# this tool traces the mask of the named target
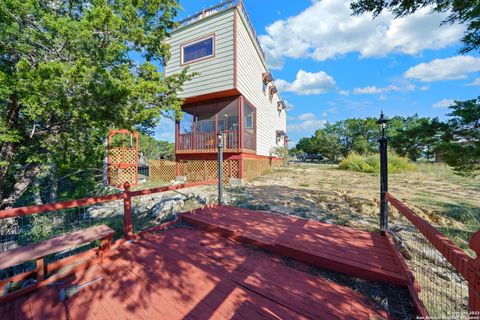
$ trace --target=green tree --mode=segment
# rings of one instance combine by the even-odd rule
[[[458,173],[464,175],[475,175],[480,169],[480,97],[465,101],[457,101],[449,108],[453,111],[448,115],[452,118],[447,122],[448,126],[443,135],[442,140],[438,145],[436,149],[444,160]]]
[[[302,150],[303,152],[311,154],[316,153],[316,150],[314,144],[313,138],[309,138],[305,137],[306,138],[301,138],[297,144],[296,147],[297,150]]]
[[[2,0],[0,6],[0,208],[11,206],[46,168],[59,168],[79,165],[86,166],[94,157],[98,161],[98,147],[102,144],[110,128],[122,128],[149,131],[154,127],[161,115],[169,111],[178,116],[182,101],[178,98],[176,93],[184,82],[191,78],[187,70],[167,78],[157,68],[169,59],[169,46],[163,41],[175,24],[174,20],[179,6],[177,0],[98,0],[70,1]]]
[[[336,162],[341,155],[342,148],[338,134],[332,133],[325,129],[320,129],[315,132],[315,135],[311,138],[315,141],[313,142],[316,147],[315,151],[330,160]]]
[[[429,161],[434,155],[434,149],[440,138],[442,130],[446,127],[436,118],[419,117],[417,113],[413,116],[409,117],[403,119],[403,126],[390,134],[390,144],[392,149],[401,156],[408,157],[411,161],[416,161],[425,156]]]
[[[325,125],[325,130],[329,133],[338,136],[340,140],[342,156],[347,157],[352,151],[362,155],[366,155],[371,153],[376,152],[378,135],[379,133],[375,118],[357,119],[359,118],[351,118],[331,124]]]
[[[371,11],[376,18],[384,9],[391,11],[397,17],[409,15],[424,7],[431,7],[436,12],[445,12],[450,14],[444,23],[459,23],[467,25],[462,41],[464,45],[460,52],[465,53],[474,50],[480,50],[480,2],[477,0],[389,0],[356,0],[351,3],[351,8],[356,15]]]
[[[163,159],[174,160],[175,155],[174,152],[174,144],[167,141],[158,140],[153,137],[149,135],[144,134],[140,134],[139,143],[139,152],[145,157],[150,160],[153,159]]]

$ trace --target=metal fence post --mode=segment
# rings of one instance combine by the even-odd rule
[[[124,227],[123,225],[124,231],[124,238],[129,239],[133,237],[132,215],[131,199],[130,192],[130,185],[127,181],[124,184]]]
[[[380,229],[383,235],[387,229],[388,231],[388,203],[386,199],[386,194],[388,191],[388,169],[387,146],[387,138],[385,134],[385,127],[389,120],[384,116],[383,111],[376,123],[381,125],[381,138],[377,141],[379,142],[380,162]]]
[[[218,134],[218,205],[222,205],[223,201],[223,151],[222,134],[220,131]]]

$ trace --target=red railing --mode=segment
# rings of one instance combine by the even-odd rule
[[[198,182],[148,189],[136,191],[130,191],[130,183],[125,183],[124,188],[124,192],[116,194],[98,197],[92,197],[81,199],[34,206],[27,206],[4,210],[0,210],[0,219],[13,218],[53,211],[57,211],[74,208],[120,200],[124,200],[124,237],[129,237],[133,234],[132,230],[132,221],[131,198],[133,197],[165,192],[181,189],[218,183],[216,179],[214,180],[210,180]]]
[[[403,203],[387,192],[386,197],[387,201],[391,203],[404,217],[410,221],[435,249],[439,251],[441,254],[456,271],[464,277],[468,284],[469,294],[469,299],[468,304],[471,318],[476,319],[480,318],[480,230],[472,235],[469,242],[469,246],[476,254],[476,258],[472,258],[456,245],[448,238],[438,230],[425,220],[420,217]]]
[[[176,219],[170,222],[164,224],[158,225],[158,223],[147,229],[134,234],[132,206],[132,198],[181,189],[213,184],[217,183],[217,179],[199,182],[135,191],[130,191],[130,187],[129,183],[124,183],[124,192],[116,194],[98,197],[94,197],[35,206],[28,206],[4,210],[0,210],[0,221],[3,219],[12,219],[21,220],[33,215],[53,214],[54,219],[59,219],[62,214],[68,215],[67,209],[81,209],[89,206],[123,200],[123,238],[117,244],[135,237],[141,233],[164,228],[176,222]],[[39,287],[46,285],[69,274],[69,272],[75,272],[89,266],[96,261],[97,253],[93,248],[70,256],[58,259],[48,264],[47,273],[51,275],[46,279],[35,284],[8,294],[0,295],[0,304]],[[19,272],[15,272],[4,279],[0,279],[0,291],[4,290],[5,286],[12,282],[25,281],[37,271],[26,268],[21,268]],[[68,271],[56,274],[57,271],[63,270],[65,266],[75,264],[72,262],[76,262],[75,266]],[[39,241],[35,240],[28,243]]]
[[[223,138],[224,148],[225,150],[232,149],[238,149],[240,148],[239,139],[239,132],[237,131],[227,131],[223,133]]]
[[[177,144],[177,150],[193,150],[193,134],[180,134],[178,135]]]
[[[195,132],[197,133],[179,134],[178,137],[177,150],[184,151],[210,151],[214,152],[217,151],[218,138],[216,133],[208,132]],[[234,130],[230,131],[223,131],[223,143],[225,151],[239,150],[240,146],[240,136],[238,130]],[[251,145],[251,141],[255,141],[255,135],[251,133],[248,134],[254,137],[248,137],[249,144]]]
[[[216,133],[206,132],[197,132],[195,135],[195,142],[194,149],[197,150],[216,150],[217,148],[217,137]]]

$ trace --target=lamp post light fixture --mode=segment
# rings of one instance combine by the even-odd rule
[[[386,117],[382,110],[380,117],[376,122],[381,128],[381,136],[379,140],[380,164],[380,199],[381,197],[380,206],[380,230],[383,235],[388,229],[388,204],[386,198],[386,194],[388,191],[388,169],[387,146],[387,142],[388,140],[385,134],[386,126],[390,120]]]
[[[385,132],[386,126],[390,120],[387,116],[384,115],[383,111],[381,111],[381,113],[380,118],[375,122],[380,125],[382,137],[383,139],[385,136]]]

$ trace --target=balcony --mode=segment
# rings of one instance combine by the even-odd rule
[[[213,153],[217,152],[218,140],[217,132],[222,132],[224,152],[233,153],[247,152],[248,153],[255,153],[256,149],[256,113],[255,109],[240,97],[233,99],[221,100],[184,107],[185,116],[181,121],[177,122],[176,137],[176,154],[201,153]]]

